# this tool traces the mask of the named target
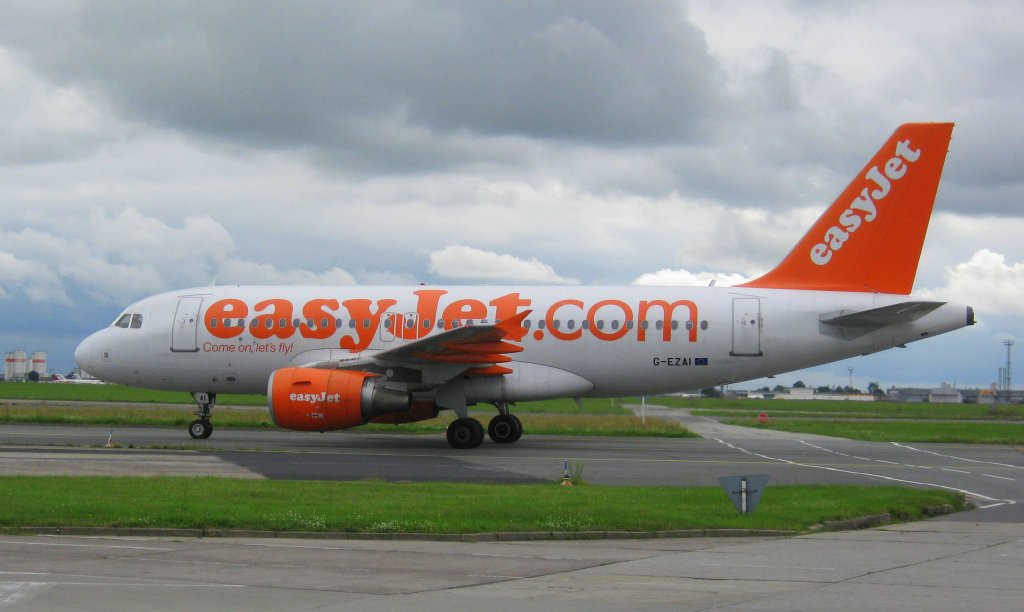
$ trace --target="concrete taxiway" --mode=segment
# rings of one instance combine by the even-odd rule
[[[255,610],[341,609],[348,610],[841,610],[1019,610],[1024,593],[1024,524],[936,520],[869,530],[780,539],[727,539],[627,540],[497,543],[295,540],[32,537],[0,536],[0,608],[7,610],[167,610],[190,609]]]
[[[0,536],[0,609],[179,609],[183,608],[400,610],[459,609],[650,609],[701,610],[958,609],[1019,610],[1024,592],[1024,459],[1020,449],[1005,446],[871,443],[732,427],[673,411],[663,416],[682,419],[704,439],[577,438],[527,435],[516,446],[486,444],[475,451],[453,451],[440,436],[403,436],[218,430],[210,440],[194,443],[183,431],[159,428],[115,428],[113,439],[127,449],[102,449],[110,428],[0,426],[0,473],[59,473],[212,474],[264,478],[447,480],[483,482],[551,481],[560,477],[563,458],[583,462],[589,482],[615,484],[717,485],[717,476],[767,473],[773,484],[833,482],[946,488],[966,491],[981,508],[940,519],[846,533],[826,533],[782,539],[725,538],[481,543],[214,538],[207,539],[135,537]],[[158,448],[179,445],[198,450]]]

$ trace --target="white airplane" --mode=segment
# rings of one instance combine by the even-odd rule
[[[735,287],[341,286],[211,286],[164,293],[133,303],[108,327],[84,339],[74,354],[80,367],[107,381],[142,387],[191,392],[199,407],[188,431],[194,439],[211,436],[211,414],[217,393],[267,393],[271,419],[285,429],[324,431],[355,427],[368,423],[406,423],[432,418],[445,409],[458,416],[447,428],[447,439],[454,448],[476,448],[484,440],[484,427],[466,411],[471,404],[494,404],[498,414],[491,419],[486,432],[495,443],[513,443],[522,436],[522,424],[508,409],[518,401],[666,393],[755,379],[899,346],[974,324],[971,307],[909,296],[953,128],[947,124],[904,124],[894,133],[778,267],[757,279]]]

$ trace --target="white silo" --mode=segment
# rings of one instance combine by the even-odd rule
[[[27,368],[26,351],[22,350],[15,350],[13,353],[13,365],[12,380],[25,380],[27,373]]]
[[[41,379],[47,376],[47,355],[45,351],[35,351],[32,355],[29,371],[35,371]]]

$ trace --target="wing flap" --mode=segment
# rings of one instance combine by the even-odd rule
[[[435,387],[457,376],[500,376],[513,373],[512,369],[498,364],[512,362],[510,355],[523,351],[523,347],[506,338],[519,338],[522,334],[522,322],[533,311],[524,311],[516,316],[492,325],[468,325],[381,351],[368,352],[349,359],[313,360],[304,367],[363,370],[381,373],[388,371],[396,374],[400,371],[408,372],[405,378],[422,390]]]

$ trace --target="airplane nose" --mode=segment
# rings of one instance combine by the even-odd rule
[[[74,352],[74,359],[79,368],[84,369],[83,360],[85,353],[84,349],[85,341],[79,343]]]
[[[94,368],[99,359],[99,351],[97,341],[97,332],[84,339],[76,348],[74,354],[74,358],[78,367],[88,372],[93,373]]]

